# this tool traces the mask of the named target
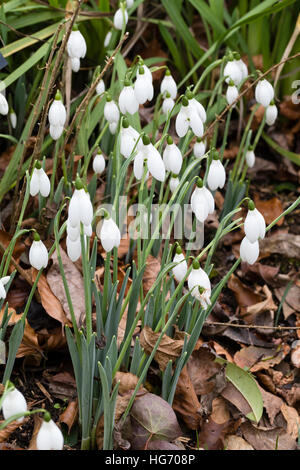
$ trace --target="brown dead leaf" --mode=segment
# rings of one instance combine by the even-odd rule
[[[224,437],[228,429],[229,422],[227,422],[220,424],[214,422],[211,416],[204,423],[199,434],[198,439],[200,447],[201,447],[207,450],[224,450]]]
[[[300,341],[298,340],[299,341],[294,341],[292,345],[291,357],[291,361],[294,367],[298,368],[299,370],[300,366]]]
[[[217,424],[223,424],[229,421],[230,419],[230,414],[227,405],[226,401],[221,397],[216,397],[212,402],[212,410],[211,417],[213,421]]]
[[[164,335],[161,340],[154,357],[159,366],[161,370],[164,370],[170,360],[175,361],[181,354],[182,349],[184,340],[175,340],[166,335]],[[146,354],[151,354],[156,343],[161,333],[154,333],[151,328],[146,325],[142,331],[140,337],[140,342],[141,346],[145,349]]]
[[[229,280],[228,285],[229,289],[231,289],[234,293],[241,310],[241,315],[245,315],[247,312],[247,308],[260,302],[263,300],[262,297],[240,281],[239,278],[232,274]]]
[[[68,405],[64,412],[59,416],[59,422],[66,424],[68,428],[68,434],[70,434],[71,429],[78,418],[78,400],[76,399],[74,400],[69,401]]]
[[[67,371],[63,371],[56,374],[54,376],[48,377],[49,387],[51,394],[59,398],[63,399],[68,398],[72,400],[76,399],[77,393],[77,388],[75,379],[73,374]]]
[[[271,430],[259,429],[253,425],[248,422],[244,422],[240,427],[244,438],[253,446],[255,450],[296,450],[296,441],[290,435],[280,428],[276,428]]]
[[[280,114],[286,117],[290,120],[296,120],[300,119],[300,114],[299,105],[298,107],[296,103],[293,103],[292,99],[288,98],[280,102],[279,106],[280,110]]]
[[[253,346],[246,347],[248,348],[243,348],[234,355],[234,360],[236,364],[241,368],[249,368],[251,372],[254,372],[262,370],[267,370],[273,367],[278,364],[282,361],[289,351],[289,347],[288,346],[269,349],[265,348],[261,348]]]
[[[300,235],[295,235],[290,233],[282,232],[278,232],[260,241],[260,251],[264,256],[268,256],[271,254],[280,254],[289,258],[293,258],[300,259]]]
[[[221,396],[234,405],[242,414],[242,415],[247,416],[252,410],[249,404],[241,393],[230,381],[222,391]]]
[[[271,266],[255,262],[253,265],[246,263],[242,263],[241,267],[243,275],[255,282],[257,281],[257,276],[260,276],[267,284],[272,285],[276,282],[277,276],[280,267]]]
[[[217,394],[224,386],[224,375],[223,366],[215,361],[215,354],[207,347],[203,346],[196,350],[195,349],[187,363],[187,370],[195,391],[197,395],[205,395],[209,394],[213,391]]]
[[[187,370],[187,365],[182,370],[178,380],[174,399],[173,404],[173,409],[181,416],[188,428],[194,430],[199,429],[200,423],[201,422],[202,408],[197,396]]]
[[[283,207],[281,201],[276,197],[274,197],[268,200],[261,200],[258,195],[255,195],[254,198],[255,205],[257,209],[261,212],[265,219],[267,225],[269,224],[275,219],[282,214],[283,210]],[[282,217],[277,223],[278,227],[282,225],[284,221],[284,217]]]
[[[149,255],[147,259],[147,262],[143,278],[143,286],[144,294],[146,295],[156,280],[161,270],[161,267],[160,260],[156,258],[151,255]]]
[[[281,412],[283,415],[287,423],[287,427],[286,431],[293,439],[297,439],[298,437],[299,430],[300,424],[300,418],[298,413],[296,409],[283,403],[281,408]]]
[[[289,289],[286,295],[285,300],[283,303],[283,314],[285,319],[287,319],[292,313],[296,312],[300,312],[300,287],[295,284],[294,283]],[[281,301],[287,287],[287,285],[286,285],[274,290],[276,296],[279,301]]]
[[[28,418],[24,418],[22,422],[14,421],[7,425],[4,429],[0,430],[0,443],[2,443],[6,441],[12,433],[25,424],[28,420]],[[0,421],[0,426],[3,422],[5,421]]]
[[[239,150],[239,146],[236,144],[234,143],[229,146],[229,148],[224,149],[224,158],[229,159],[235,159],[235,158],[237,155]]]
[[[281,398],[277,396],[272,393],[265,391],[262,387],[258,386],[261,392],[263,400],[263,405],[270,420],[270,423],[273,427],[275,417],[277,416],[280,411],[283,404],[283,402]]]
[[[277,310],[277,306],[274,302],[272,296],[272,294],[267,285],[264,285],[262,289],[266,297],[265,300],[264,300],[253,305],[248,306],[246,310],[247,316],[248,314],[254,316],[255,316],[263,312],[268,311],[272,311]]]
[[[254,448],[241,437],[236,435],[230,435],[226,437],[225,442],[225,446],[226,450],[234,450],[241,451],[245,450],[249,451],[250,450],[254,450]]]
[[[13,251],[13,256],[15,260],[19,260],[20,257],[24,251],[26,247],[25,246],[20,240],[17,240]],[[12,237],[6,232],[4,230],[0,230],[0,242],[5,248],[6,249],[11,241]]]
[[[124,372],[118,371],[115,376],[114,380],[114,384],[119,383],[118,393],[122,395],[123,395],[130,391],[130,390],[134,390],[138,382],[139,378],[135,375],[129,372]]]

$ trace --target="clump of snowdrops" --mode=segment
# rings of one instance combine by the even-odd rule
[[[202,74],[194,87],[179,88],[168,67],[163,66],[164,76],[158,90],[154,88],[152,72],[157,69],[138,56],[128,69],[117,46],[107,63],[114,68],[109,79],[99,67],[92,77],[88,77],[90,94],[82,107],[70,109],[75,124],[71,130],[63,92],[57,88],[54,95],[50,96],[44,131],[48,132],[53,142],[53,169],[50,181],[46,171],[46,159],[35,155],[24,177],[23,199],[13,238],[2,259],[0,270],[0,295],[2,307],[15,274],[7,275],[14,246],[18,238],[30,231],[20,228],[30,198],[39,200],[38,218],[48,201],[55,205],[58,213],[41,235],[32,229],[32,243],[28,255],[30,265],[38,271],[21,319],[15,326],[10,337],[7,362],[2,381],[6,385],[1,404],[5,420],[21,419],[29,413],[23,396],[10,381],[17,351],[22,339],[26,316],[41,274],[47,268],[50,257],[56,251],[73,326],[65,329],[77,385],[82,449],[94,448],[96,444],[96,430],[100,417],[104,414],[104,449],[113,449],[114,412],[119,387],[114,378],[119,370],[130,372],[138,376],[138,382],[123,417],[127,416],[140,386],[146,379],[147,371],[164,334],[172,336],[174,326],[187,334],[181,356],[162,374],[163,396],[172,405],[178,377],[193,350],[204,323],[214,306],[222,289],[241,261],[252,264],[259,258],[259,242],[276,221],[267,227],[263,217],[246,191],[247,168],[255,166],[255,149],[265,125],[273,125],[277,117],[273,85],[264,77],[249,76],[247,66],[236,52],[230,51]],[[250,128],[257,106],[251,113],[241,139],[239,151],[232,169],[228,174],[223,158],[233,110],[239,105],[242,87],[248,79],[256,80],[255,93],[257,104],[266,108],[262,122],[254,137]],[[243,226],[245,234],[240,247],[240,257],[219,282],[213,283],[210,277],[213,267],[213,258],[219,242],[226,234]],[[84,281],[85,318],[78,324],[61,254],[61,243],[65,237],[67,255],[73,263],[81,261]],[[78,73],[87,49],[84,37],[75,22],[65,45],[65,60],[70,61],[72,74]],[[33,410],[43,413],[44,419],[37,438],[37,449],[63,449],[63,435],[45,410]],[[218,227],[212,240],[207,243],[205,222],[215,211],[215,192],[225,190],[225,200]],[[114,31],[108,32],[103,45],[111,50],[115,31],[125,32],[131,1],[121,3],[114,16]],[[137,337],[133,340],[135,329],[139,323],[152,329],[159,337],[150,356],[145,353]],[[221,134],[216,122],[212,138],[208,139],[207,129],[215,118],[208,112],[221,96],[223,108],[228,105],[225,127]],[[150,254],[160,260],[161,268],[157,277],[146,292],[143,288],[143,277]],[[120,287],[118,279],[118,247],[128,232],[130,237],[125,262],[128,267]],[[220,78],[211,94],[202,101],[201,85],[205,75],[218,67],[220,71]],[[181,213],[185,225],[185,206],[189,207],[192,219],[192,230],[176,236],[175,231]],[[96,279],[99,243],[105,253],[103,286],[99,286]],[[141,106],[150,104],[155,108],[152,120],[142,128],[140,114]],[[105,182],[104,204],[95,205],[96,189]],[[4,338],[9,318],[7,302],[0,332],[0,339]],[[0,114],[8,115],[9,107],[4,94],[0,94]],[[73,150],[67,154],[65,138],[75,129]],[[124,337],[118,342],[118,327],[123,316],[127,319]],[[49,251],[46,247],[43,237],[54,235],[54,242]],[[134,208],[135,221],[128,226],[127,215]],[[243,206],[247,209],[246,218],[236,217]],[[77,164],[74,160],[75,152],[83,157]],[[99,349],[97,340],[105,337],[105,342]],[[298,201],[285,212],[292,210]]]

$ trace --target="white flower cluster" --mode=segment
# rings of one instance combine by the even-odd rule
[[[80,59],[84,58],[86,54],[87,50],[86,43],[84,37],[79,30],[77,25],[74,25],[68,40],[67,45],[67,49],[68,55],[70,59],[73,72],[78,72],[80,68]]]
[[[274,87],[265,79],[261,79],[258,83],[255,90],[255,98],[257,102],[266,108],[266,123],[270,126],[274,124],[277,118],[278,114],[278,110],[275,104],[274,99]]]
[[[250,199],[248,206],[248,212],[244,224],[245,237],[243,239],[240,246],[240,256],[242,260],[250,264],[254,264],[258,258],[259,254],[259,244],[258,240],[264,238],[266,229],[266,224],[263,216],[255,207],[254,203]]]
[[[230,53],[226,64],[224,68],[223,74],[225,78],[225,82],[229,85],[226,92],[226,99],[228,104],[232,105],[238,97],[239,94],[238,87],[248,76],[248,69],[246,64],[245,64],[237,53]]]

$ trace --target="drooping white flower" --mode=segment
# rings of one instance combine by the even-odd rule
[[[36,196],[40,191],[40,194],[44,197],[48,197],[50,193],[50,181],[47,175],[43,169],[40,163],[40,162],[37,161],[31,177],[30,184],[30,192],[31,196]]]
[[[162,106],[162,112],[167,115],[170,111],[171,112],[175,105],[175,101],[171,98],[169,94],[167,92],[166,98],[163,99]]]
[[[199,300],[203,308],[206,309],[211,303],[210,299],[211,291],[211,284],[208,276],[205,272],[200,266],[198,261],[193,261],[193,268],[191,272],[188,277],[188,287],[190,292],[192,296]]]
[[[17,125],[17,117],[16,113],[12,110],[10,110],[9,117],[11,124],[12,128],[15,129]]]
[[[136,98],[135,93],[133,86],[131,86],[129,81],[125,80],[124,87],[121,92],[119,96],[119,107],[122,113],[125,114],[127,112],[132,115],[136,113],[138,111],[139,107],[139,103]]]
[[[207,182],[208,186],[211,191],[215,191],[218,188],[223,188],[226,180],[226,173],[224,167],[222,163],[219,159],[218,154],[219,153],[215,152],[213,158],[213,159],[210,165],[207,177]]]
[[[96,92],[98,96],[102,95],[105,91],[105,84],[102,78],[97,85],[96,88]]]
[[[254,243],[251,243],[247,237],[245,236],[242,241],[240,247],[240,256],[242,260],[242,261],[246,262],[251,265],[255,263],[258,258],[259,254],[259,243],[257,239]]]
[[[117,122],[113,122],[109,123],[109,129],[111,134],[115,135],[117,130],[118,124]]]
[[[128,13],[126,9],[119,8],[115,13],[113,21],[116,29],[121,30],[127,25],[128,19]]]
[[[102,174],[105,168],[105,161],[104,157],[100,151],[98,151],[93,160],[93,169],[96,174]]]
[[[131,8],[133,6],[134,2],[134,0],[126,0],[126,4],[127,8]]]
[[[108,31],[105,37],[104,42],[104,47],[108,47],[109,44],[112,36],[112,31],[110,31],[112,30]]]
[[[64,440],[63,435],[60,429],[54,422],[50,417],[49,413],[45,413],[43,421],[39,430],[37,434],[36,440],[36,444],[37,450],[62,450],[64,445]]]
[[[117,105],[112,99],[110,95],[107,95],[106,99],[106,103],[104,107],[104,116],[106,120],[110,123],[118,123],[120,115],[119,109]]]
[[[178,175],[180,172],[182,165],[182,155],[180,149],[174,144],[173,140],[169,135],[167,138],[167,145],[163,153],[163,160],[166,170]]]
[[[160,91],[164,98],[167,94],[168,92],[170,96],[174,101],[177,95],[177,85],[169,70],[167,69],[166,73],[161,83],[160,87]]]
[[[41,241],[39,236],[35,231],[34,236],[34,240],[30,248],[29,253],[29,261],[32,267],[33,267],[38,270],[42,268],[46,268],[48,263],[48,252],[46,247],[42,241]]]
[[[146,70],[150,70],[144,65],[143,65],[139,67],[137,77],[134,86],[134,91],[135,97],[138,103],[140,104],[144,104],[147,100],[150,101],[153,99],[154,91],[151,72],[150,71],[151,79],[149,78],[149,74],[147,74]]]
[[[261,79],[258,83],[255,89],[255,98],[258,103],[262,105],[266,108],[270,105],[271,102],[274,98],[274,89],[272,85],[265,79]]]
[[[8,390],[6,395],[2,404],[2,410],[5,421],[6,420],[17,414],[21,413],[25,413],[27,410],[27,405],[24,395],[15,387]],[[20,417],[15,421],[22,422],[24,418]]]
[[[139,133],[131,126],[130,126],[128,121],[125,117],[122,120],[122,125],[120,135],[120,152],[125,158],[129,158],[135,146],[137,150],[141,145],[141,140],[137,140],[139,139]]]
[[[87,49],[86,44],[84,37],[80,31],[79,31],[77,26],[75,25],[72,30],[67,43],[67,50],[68,54],[71,59],[74,58],[80,59],[85,57]]]
[[[134,174],[137,179],[141,179],[143,175],[144,169],[145,162],[149,171],[156,180],[163,182],[165,179],[165,166],[163,161],[158,151],[150,141],[149,137],[145,135],[142,139],[141,145],[137,154],[135,158],[134,165]]]
[[[259,239],[263,239],[265,236],[266,225],[265,220],[263,216],[255,207],[253,201],[248,202],[248,212],[244,224],[244,228],[245,234],[249,241],[253,243]]]
[[[204,155],[205,155],[207,142],[201,138],[198,137],[195,144],[194,145],[193,151],[196,158],[202,159]]]
[[[77,73],[79,71],[80,67],[80,59],[76,57],[72,57],[71,59],[70,57],[71,63],[71,67],[73,72]]]
[[[191,196],[191,208],[199,222],[203,222],[207,219],[208,215],[213,213],[215,208],[214,198],[209,190],[204,186],[201,178],[198,178],[197,185]]]
[[[249,168],[252,168],[254,166],[255,162],[255,154],[252,146],[250,146],[247,151],[245,156],[246,162]]]
[[[247,66],[240,57],[239,59],[235,59],[234,61],[240,69],[242,76],[242,80],[245,80],[248,76],[248,70]]]
[[[141,75],[146,75],[146,77],[152,84],[153,82],[153,77],[151,72],[148,66],[141,60],[139,64],[140,64],[137,71],[137,77],[139,77]]]
[[[189,95],[192,96],[194,95],[190,92],[189,93],[188,91],[187,96],[189,100],[189,104],[193,107],[197,114],[200,118],[203,124],[206,122],[206,118],[207,118],[205,109],[202,104],[193,97],[194,98],[189,98]]]
[[[178,176],[173,174],[170,179],[169,184],[170,189],[173,194],[177,188],[180,184],[180,180],[179,180]]]
[[[108,216],[98,223],[96,227],[96,233],[101,242],[102,246],[106,252],[110,252],[114,247],[118,247],[120,243],[121,237],[120,231],[117,225],[111,217]]]
[[[229,60],[224,68],[224,72],[223,72],[225,79],[225,81],[228,85],[231,81],[237,86],[241,83],[242,79],[242,71],[240,65],[236,63],[237,62],[233,59],[234,60]]]
[[[67,236],[66,241],[67,253],[69,258],[74,262],[78,260],[80,258],[81,254],[81,245],[80,232],[79,235],[75,240],[73,240],[69,237],[71,236]],[[77,232],[78,234],[78,229]]]
[[[7,276],[0,278],[0,299],[5,299],[6,297],[6,291],[4,287],[9,281],[10,280],[10,276]]]
[[[85,191],[82,183],[78,177],[75,184],[75,189],[70,201],[68,213],[68,219],[72,227],[76,227],[80,226],[80,222],[87,226],[91,225],[93,218],[93,207],[91,202],[89,193]]]
[[[237,87],[232,83],[234,82],[230,82],[226,92],[226,99],[228,104],[231,105],[237,98],[239,94],[238,91]]]
[[[9,111],[9,106],[5,96],[1,93],[0,94],[0,114],[3,115],[7,115]]]
[[[179,137],[184,137],[190,127],[194,133],[198,137],[202,137],[204,132],[203,122],[198,111],[198,107],[195,104],[196,100],[193,102],[185,97],[183,97],[182,101],[182,105],[180,110],[176,118],[175,124],[175,128],[177,133]]]
[[[62,134],[67,115],[66,114],[66,110],[62,102],[61,95],[59,91],[57,91],[55,98],[51,105],[49,109],[48,117],[50,125],[50,134],[53,140],[57,140]]]
[[[278,114],[278,110],[276,106],[272,100],[270,104],[266,109],[266,123],[270,126],[274,124],[277,118]]]
[[[186,275],[188,267],[184,256],[182,252],[181,246],[177,246],[175,255],[173,259],[173,263],[179,263],[174,267],[172,268],[172,272],[174,276],[174,277],[179,283],[183,280]]]

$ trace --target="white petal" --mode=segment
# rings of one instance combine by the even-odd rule
[[[2,277],[0,280],[0,281],[2,285],[6,285],[9,281],[10,280],[10,276],[4,276],[6,277]]]
[[[73,58],[77,58],[79,59],[85,57],[86,53],[86,44],[85,40],[83,36],[79,30],[75,31],[72,31],[68,40],[67,46],[67,50],[69,57]]]
[[[0,114],[5,115],[7,115],[9,111],[9,108],[8,103],[5,97],[1,92],[0,95]]]
[[[175,104],[175,101],[171,98],[166,98],[163,100],[162,107],[162,112],[165,114],[167,114],[172,111],[173,108]]]
[[[189,116],[190,120],[190,126],[192,130],[197,137],[202,137],[204,133],[204,130],[203,123],[200,117],[196,112],[192,111]]]
[[[79,195],[79,213],[80,221],[85,225],[89,225],[92,223],[93,217],[93,207],[90,198],[89,193],[87,192],[83,189],[79,190],[80,194]]]
[[[193,149],[195,157],[197,158],[201,158],[205,155],[206,147],[206,141],[202,141],[200,142],[196,142]]]
[[[144,172],[144,157],[143,153],[139,151],[135,157],[134,160],[134,168],[133,166],[135,178],[139,180],[143,178],[142,177]]]
[[[160,90],[161,94],[165,97],[167,93],[169,93],[171,98],[172,98],[174,101],[177,95],[177,87],[176,83],[174,79],[171,75],[165,75],[165,76],[161,83]]]
[[[50,181],[47,175],[43,169],[41,168],[42,169],[38,170],[39,178],[39,188],[40,192],[43,197],[48,197],[50,193]]]
[[[255,155],[253,150],[248,150],[245,157],[246,161],[247,164],[250,168],[254,166],[255,162]]]
[[[79,198],[79,190],[75,189],[70,201],[68,212],[68,220],[70,225],[75,228],[76,227],[80,226],[80,219]]]
[[[278,115],[278,111],[276,106],[274,105],[269,105],[266,109],[266,123],[270,126],[274,124],[276,120]]]
[[[102,220],[102,227],[99,222],[96,228],[96,232],[100,239],[103,247],[106,252],[110,252],[114,247],[118,247],[120,243],[121,238],[120,231],[118,227],[114,221],[111,218]]]
[[[10,117],[10,121],[13,129],[15,129],[17,125],[17,117],[15,112],[11,112],[9,116]]]
[[[163,153],[163,161],[165,165],[166,170],[171,172],[175,174],[179,174],[182,166],[182,155],[178,147],[173,143],[174,144],[168,145],[167,145]]]
[[[135,97],[138,103],[140,104],[144,104],[147,100],[151,100],[153,96],[153,86],[151,82],[147,79],[145,75],[139,75],[136,80],[134,86],[134,91]]]
[[[112,36],[112,32],[110,31],[109,30],[105,37],[104,42],[104,47],[108,47],[109,44]]]
[[[119,98],[119,106],[122,113],[126,114],[127,111],[130,115],[134,114],[138,111],[139,105],[138,101],[136,99],[133,87],[131,86],[125,86],[121,92]]]
[[[66,110],[61,100],[58,100],[54,99],[49,109],[48,118],[49,119],[49,123],[54,126],[64,126],[64,125],[66,121]]]
[[[116,122],[118,122],[120,114],[119,111],[118,107],[114,101],[113,100],[111,101],[106,102],[104,109],[104,115],[106,119],[109,123]]]
[[[235,61],[229,61],[226,65],[224,69],[224,76],[227,77],[225,80],[228,85],[230,81],[231,79],[237,87],[238,84],[239,85],[242,80],[242,73],[240,68],[236,63]]]
[[[40,189],[40,183],[38,170],[35,168],[34,168],[30,182],[30,195],[32,196],[36,196],[38,193]]]
[[[119,8],[116,12],[114,16],[114,24],[115,28],[121,30],[123,29],[123,24],[124,26],[127,24],[128,20],[128,14],[126,9],[124,10],[124,14],[121,8]]]
[[[58,140],[62,134],[64,129],[63,126],[59,126],[50,125],[49,131],[51,136],[53,140]]]
[[[66,239],[67,253],[68,255],[71,260],[71,261],[75,262],[76,261],[80,258],[81,254],[81,240],[79,236],[77,239],[78,240],[72,241],[68,235]]]
[[[184,256],[182,252],[181,254],[175,254],[174,259],[173,257],[173,262],[178,263],[180,263],[172,269],[172,272],[175,278],[178,282],[181,282],[184,278],[187,272],[188,267]]]
[[[102,154],[98,154],[94,157],[93,164],[93,169],[96,174],[100,174],[104,171],[105,167],[105,160]]]
[[[105,85],[103,79],[101,79],[96,88],[96,91],[97,95],[102,95],[105,91]]]
[[[199,102],[194,98],[191,100],[189,100],[189,104],[193,104],[192,105],[195,109],[197,113],[201,119],[203,123],[203,125],[206,121],[206,113],[205,109],[201,103]]]
[[[39,430],[37,435],[36,442],[37,450],[63,450],[64,440],[63,435],[59,427],[55,424],[53,420],[48,421],[50,422],[43,421],[43,422]]]
[[[73,72],[77,73],[79,71],[80,67],[80,59],[76,57],[72,57],[74,58],[71,58],[71,67]]]
[[[44,268],[46,268],[48,263],[48,254],[46,246],[45,246],[41,240],[39,241],[33,241],[29,253],[29,259],[30,263],[35,269],[39,270],[43,267]]]
[[[171,177],[169,183],[170,189],[173,194],[177,188],[178,187],[180,183],[179,178],[177,178]]]
[[[165,167],[162,159],[159,153],[155,147],[151,144],[148,144],[150,145],[146,147],[152,146],[148,155],[147,162],[148,168],[153,177],[159,181],[163,182],[165,179]]]
[[[2,410],[5,421],[6,420],[15,415],[19,413],[25,413],[27,410],[27,404],[25,399],[23,395],[20,391],[15,388],[13,390],[9,391],[2,404]],[[16,420],[20,422],[25,418],[21,417]]]
[[[185,136],[187,132],[189,127],[189,123],[186,109],[181,108],[176,118],[175,125],[176,132],[179,137],[183,137]]]
[[[259,81],[256,87],[255,92],[255,97],[257,102],[261,104],[265,107],[269,106],[274,97],[274,90],[271,84],[265,79]]]
[[[259,254],[259,244],[257,240],[253,243],[250,242],[247,237],[244,237],[241,243],[240,248],[240,256],[242,260],[242,261],[246,262],[250,264],[254,264],[258,258]]]
[[[259,216],[256,215],[258,211],[255,209],[253,210],[248,210],[248,211],[244,224],[244,228],[245,234],[248,239],[251,243],[253,243],[258,240],[259,236],[260,237],[262,225],[261,227],[261,220]]]
[[[238,90],[236,86],[228,86],[226,94],[226,99],[228,104],[230,105],[237,99],[238,95]]]
[[[71,226],[69,219],[67,221],[67,235],[70,240],[74,242],[78,240],[79,237],[80,239],[80,226],[78,225],[74,227]]]

